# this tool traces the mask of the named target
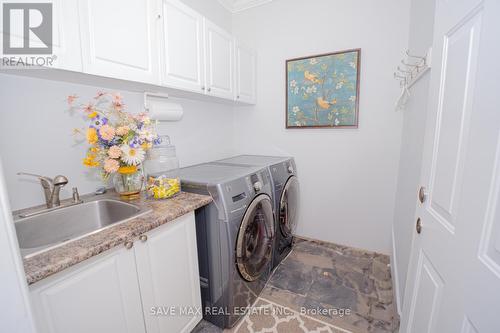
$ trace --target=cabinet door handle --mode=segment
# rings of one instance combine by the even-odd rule
[[[131,249],[133,246],[133,242],[129,241],[128,241],[124,243],[125,248],[127,249]]]
[[[416,230],[417,234],[420,234],[422,230],[422,225],[421,220],[419,217],[416,222]]]
[[[143,235],[145,234],[139,236],[139,240],[143,241],[141,242],[146,242],[148,238],[147,235]]]
[[[422,203],[424,203],[427,198],[427,189],[423,186],[421,187],[420,187],[418,195],[419,201]]]

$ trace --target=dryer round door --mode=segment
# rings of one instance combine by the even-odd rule
[[[282,192],[280,200],[279,215],[279,224],[281,233],[285,237],[291,237],[296,229],[298,217],[299,193],[299,184],[297,176],[291,176],[287,181]]]
[[[253,281],[258,279],[269,267],[272,256],[272,251],[274,240],[274,223],[271,198],[265,194],[261,194],[252,201],[244,215],[239,231],[237,239],[236,250],[237,266],[242,277],[248,281]]]

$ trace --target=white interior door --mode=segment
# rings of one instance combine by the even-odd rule
[[[80,25],[82,42],[83,68],[86,73],[154,84],[159,84],[158,65],[159,60],[156,34],[159,13],[154,0],[80,0]]]
[[[498,62],[500,50],[496,40],[500,26],[498,19],[499,3],[495,0],[438,0],[436,7],[433,70],[431,79],[429,108],[423,166],[421,180],[427,192],[426,199],[417,207],[417,216],[421,222],[421,234],[415,233],[402,318],[401,331],[418,333],[431,332],[447,333],[464,332],[500,332],[500,317],[497,312],[500,302],[500,214],[496,209],[499,203],[500,173],[500,116],[494,99],[500,90],[498,80],[500,69]]]
[[[204,46],[203,33],[203,17],[198,13],[179,1],[175,0],[163,0],[163,34],[161,39],[163,47],[162,79],[164,84],[172,87],[199,92],[205,91],[204,64],[204,57],[203,50]]]
[[[3,172],[3,168],[0,155],[0,266],[2,270],[1,275],[0,293],[1,297],[0,306],[0,316],[1,330],[6,332],[19,333],[36,333],[26,279],[19,247],[8,198],[7,193],[7,188]]]
[[[234,69],[233,60],[233,40],[231,35],[208,20],[205,20],[206,59],[207,93],[214,96],[230,99],[234,99],[234,94],[233,73]]]

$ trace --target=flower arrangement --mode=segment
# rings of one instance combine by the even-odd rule
[[[117,93],[100,92],[87,104],[74,105],[79,96],[73,95],[67,97],[67,101],[71,108],[82,112],[89,123],[87,129],[75,129],[75,134],[83,135],[90,146],[89,147],[83,160],[83,165],[90,168],[100,168],[103,179],[108,179],[110,175],[117,173],[124,175],[134,174],[138,171],[138,167],[144,160],[147,152],[156,144],[160,144],[160,139],[155,130],[153,121],[144,113],[132,114],[124,111],[124,105],[121,95]]]

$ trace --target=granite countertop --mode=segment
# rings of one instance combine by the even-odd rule
[[[134,204],[142,208],[152,208],[151,212],[122,223],[116,224],[97,232],[34,255],[23,258],[24,268],[28,284],[32,284],[54,274],[114,247],[121,245],[128,241],[136,240],[138,236],[159,226],[168,223],[181,216],[208,204],[213,200],[210,196],[182,192],[173,198],[158,201],[142,198],[125,202]],[[119,200],[119,195],[111,191],[103,195],[96,196],[92,195],[93,199],[114,199]],[[81,196],[84,201],[90,196]]]

